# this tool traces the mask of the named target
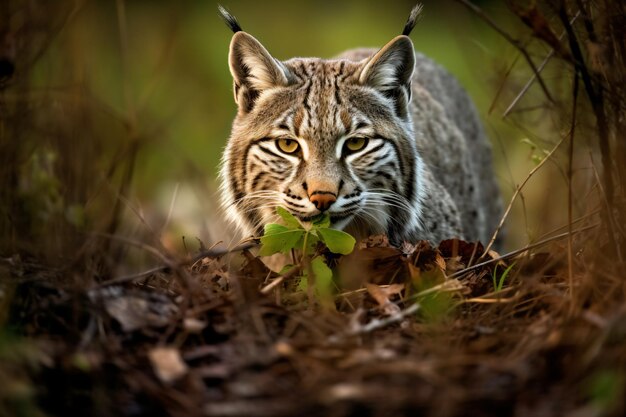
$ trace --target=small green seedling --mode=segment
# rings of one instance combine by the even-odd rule
[[[529,138],[525,138],[520,141],[529,147],[531,152],[531,159],[536,166],[549,154],[549,151],[539,146]]]
[[[506,268],[499,278],[497,276],[497,265],[494,269],[494,271],[492,275],[494,291],[499,293],[502,289],[505,281],[510,272],[514,266],[515,262]]]
[[[320,299],[327,300],[332,294],[332,271],[328,266],[323,256],[317,252],[319,242],[323,243],[331,253],[346,255],[353,251],[356,241],[352,236],[344,232],[330,228],[330,219],[328,214],[322,214],[311,221],[310,225],[304,226],[291,213],[279,206],[276,211],[282,220],[284,224],[271,223],[265,226],[263,235],[260,240],[262,245],[259,252],[259,256],[268,256],[279,253],[288,254],[295,250],[301,254],[299,267],[303,268],[302,280],[309,282],[308,277],[309,273],[314,276],[315,288]]]

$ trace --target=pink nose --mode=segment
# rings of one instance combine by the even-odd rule
[[[336,201],[336,197],[333,193],[324,191],[316,191],[308,198],[315,206],[319,210],[323,212],[329,209],[332,204]]]

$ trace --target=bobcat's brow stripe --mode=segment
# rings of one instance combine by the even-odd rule
[[[257,166],[265,166],[271,164],[275,166],[279,165],[280,163],[284,161],[281,157],[281,161],[274,159],[264,159],[262,158],[258,155],[253,153],[252,156],[252,160],[255,161]]]
[[[386,142],[384,141],[382,142],[366,152],[360,155],[359,154],[359,158],[364,158],[370,156],[375,153],[382,149],[386,144]]]
[[[345,65],[345,62],[341,62],[340,65],[338,72],[335,77],[334,82],[334,92],[335,100],[337,105],[340,106],[343,104],[339,93],[339,87],[338,85],[340,77],[343,72],[343,69]]]
[[[304,97],[302,104],[303,105],[306,112],[307,118],[310,124],[310,122],[312,117],[311,112],[311,107],[309,103],[309,99],[310,93],[312,86],[312,80],[308,79],[306,83]]]
[[[294,112],[293,121],[292,120],[293,126],[293,130],[296,137],[300,137],[300,129],[302,125],[304,118],[303,110],[300,108]]]
[[[276,153],[269,149],[263,146],[258,145],[256,149],[258,149],[263,152],[269,155],[279,159],[285,159],[285,157]]]

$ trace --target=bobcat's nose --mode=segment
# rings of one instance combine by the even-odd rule
[[[309,196],[309,200],[315,205],[315,207],[319,210],[323,212],[329,209],[332,204],[336,201],[336,196],[334,193],[326,191],[315,191]]]
[[[330,180],[323,180],[315,178],[316,179],[310,179],[302,184],[303,188],[308,195],[310,201],[319,211],[323,212],[329,209],[333,203],[337,200],[337,196],[340,186]]]

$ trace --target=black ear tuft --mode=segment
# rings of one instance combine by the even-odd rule
[[[409,16],[403,30],[402,35],[409,36],[411,32],[414,28],[416,24],[421,17],[421,13],[423,9],[423,5],[421,3],[417,3],[413,8]]]
[[[230,29],[235,33],[242,31],[242,29],[237,20],[231,13],[222,6],[218,4],[218,10],[222,18]]]

